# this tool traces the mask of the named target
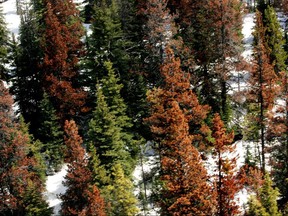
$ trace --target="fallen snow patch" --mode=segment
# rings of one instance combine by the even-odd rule
[[[61,205],[62,200],[59,197],[60,194],[64,194],[66,192],[66,188],[63,184],[64,178],[66,176],[68,167],[67,164],[65,164],[60,171],[56,173],[53,175],[47,177],[46,186],[46,191],[45,193],[46,199],[49,205],[49,207],[52,207],[54,215],[60,215],[57,213],[59,213]]]

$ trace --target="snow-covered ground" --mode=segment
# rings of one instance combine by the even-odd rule
[[[65,164],[60,171],[56,173],[53,175],[47,177],[46,186],[46,190],[47,190],[44,194],[45,197],[48,202],[49,206],[53,208],[54,215],[59,215],[59,211],[61,207],[60,205],[62,201],[61,200],[58,196],[65,193],[66,189],[63,185],[64,177],[66,176],[67,172],[67,165]]]
[[[252,36],[253,29],[255,25],[254,21],[255,15],[254,13],[247,13],[243,18],[243,29],[242,27],[243,41],[244,51],[242,54],[242,55],[247,61],[251,61],[252,60],[253,44],[253,34]]]
[[[20,16],[16,14],[16,0],[9,0],[1,4],[2,8],[3,8],[3,12],[4,16],[7,26],[8,29],[10,33],[10,36],[12,36],[12,32],[14,34],[16,38],[18,37],[20,21]]]

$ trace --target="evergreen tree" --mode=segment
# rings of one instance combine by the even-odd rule
[[[108,210],[109,214],[109,215],[122,216],[132,216],[136,215],[139,211],[138,207],[137,206],[138,203],[136,198],[133,193],[133,189],[134,187],[132,182],[125,174],[122,167],[123,166],[118,163],[113,166],[112,171],[112,181],[108,186],[102,190],[104,190],[104,194],[108,192],[108,200],[110,200],[110,209]]]
[[[0,63],[0,78],[2,79],[6,78],[6,80],[9,76],[7,73],[7,68],[6,70],[5,64],[8,63],[8,45],[9,43],[8,32],[3,14],[2,7],[1,5],[0,10]]]
[[[276,188],[274,189],[272,185],[272,181],[267,173],[265,176],[265,180],[263,185],[259,190],[259,196],[257,197],[251,197],[248,203],[249,207],[248,211],[247,216],[280,216],[282,215],[280,211],[278,209],[277,202],[277,198],[279,195],[278,189]]]
[[[34,135],[29,134],[29,124],[26,124],[24,119],[21,115],[18,121],[19,126],[19,130],[26,136],[27,136],[29,145],[28,144],[29,150],[27,153],[28,156],[34,158],[36,162],[33,168],[33,169],[37,174],[42,181],[44,184],[46,180],[45,170],[46,172],[46,166],[45,161],[41,152],[43,145],[39,140],[34,140],[36,139],[32,136]]]
[[[8,91],[4,86],[4,84],[1,80],[0,85],[0,133],[1,137],[0,148],[0,154],[1,158],[0,163],[1,170],[0,171],[0,211],[1,215],[51,215],[51,210],[49,210],[48,205],[42,195],[44,187],[39,171],[35,170],[35,169],[39,168],[38,162],[30,152],[31,141],[29,135],[25,133],[28,131],[22,129],[15,121],[15,116],[13,115],[12,108],[13,101]],[[34,193],[30,193],[32,189]]]
[[[92,176],[91,172],[88,167],[88,159],[82,146],[82,138],[78,134],[78,128],[73,120],[69,121],[66,120],[64,128],[65,132],[65,143],[67,147],[67,162],[69,162],[68,168],[68,172],[65,178],[67,180],[63,183],[67,188],[66,193],[61,195],[61,199],[63,200],[62,207],[61,211],[63,215],[79,215],[83,216],[85,215],[90,216],[94,215],[105,216],[105,205],[104,201],[100,195],[98,188],[92,183]]]
[[[283,38],[283,35],[279,21],[277,20],[277,16],[276,12],[274,8],[270,6],[268,6],[266,10],[264,12],[263,24],[265,27],[265,38],[267,42],[266,46],[267,46],[268,55],[270,60],[270,64],[274,65],[274,68],[276,72],[284,71],[286,69],[286,65],[285,62],[287,58],[287,55],[284,49],[285,41]]]
[[[83,49],[83,45],[81,39],[84,33],[79,16],[79,12],[76,8],[75,4],[71,1],[66,0],[56,1],[45,0],[45,11],[44,15],[45,27],[42,44],[44,55],[43,63],[41,66],[45,79],[43,83],[44,89],[50,97],[52,103],[61,119],[62,123],[73,116],[77,117],[82,113],[88,111],[85,106],[86,94],[81,86],[80,87],[78,78],[79,74],[78,62]]]
[[[102,0],[94,3],[94,7],[95,13],[93,17],[91,25],[92,31],[90,38],[88,38],[88,70],[87,72],[89,76],[88,85],[91,91],[92,96],[95,95],[95,84],[100,80],[107,74],[106,68],[104,62],[110,61],[121,75],[128,72],[129,70],[127,63],[129,56],[125,49],[129,46],[129,42],[124,38],[124,34],[121,27],[121,23],[119,15],[118,1],[114,0],[110,1]]]
[[[121,1],[114,0],[110,1],[104,0],[99,1],[89,1],[86,6],[88,10],[93,9],[94,13],[92,17],[91,24],[92,33],[87,40],[87,54],[82,66],[87,70],[83,74],[84,85],[89,87],[90,101],[94,107],[95,99],[95,87],[97,82],[107,75],[107,71],[105,62],[111,62],[115,71],[119,75],[120,83],[124,84],[121,90],[121,95],[127,104],[128,109],[126,115],[134,119],[133,130],[137,136],[144,134],[148,130],[143,130],[142,119],[147,113],[146,92],[147,85],[142,70],[141,48],[139,44],[142,39],[140,35],[141,29],[140,24],[136,16],[136,1],[125,0]]]
[[[41,62],[42,52],[40,47],[39,34],[39,27],[40,29],[37,13],[34,9],[27,8],[22,11],[21,18],[19,33],[19,43],[18,45],[14,39],[13,56],[13,64],[14,68],[12,71],[12,82],[13,84],[11,90],[19,107],[19,111],[24,118],[26,122],[30,123],[29,131],[34,135],[37,140],[38,137],[37,132],[36,132],[39,127],[39,123],[37,120],[39,117],[39,110],[38,108],[43,96],[42,83],[43,76],[39,67],[39,62]]]
[[[96,147],[102,166],[103,164],[110,174],[112,166],[117,161],[123,165],[123,168],[126,174],[130,175],[135,164],[133,152],[136,147],[136,142],[128,129],[131,127],[130,119],[126,116],[126,106],[120,94],[121,85],[117,83],[118,80],[115,75],[110,62],[105,63],[109,75],[101,80],[102,85],[98,84],[98,90],[96,95],[97,99],[97,104],[89,125],[89,141]]]
[[[236,157],[228,158],[227,155],[232,155],[235,151],[235,147],[231,145],[234,137],[233,133],[228,134],[225,129],[224,124],[219,115],[220,114],[215,114],[213,120],[212,133],[214,149],[212,154],[215,155],[215,159],[217,166],[217,174],[215,174],[216,186],[217,190],[217,215],[222,216],[236,215],[240,213],[239,207],[235,201],[235,196],[243,187],[244,180],[241,179],[239,174],[236,170]]]
[[[165,82],[162,88],[155,89],[150,92],[148,96],[148,101],[152,104],[151,111],[151,116],[145,120],[150,124],[151,130],[159,144],[159,149],[161,168],[160,174],[164,184],[161,193],[161,211],[162,215],[184,215],[188,214],[197,215],[213,215],[215,200],[211,188],[207,182],[208,177],[201,161],[199,152],[192,144],[201,143],[201,136],[200,131],[205,127],[201,124],[207,113],[207,107],[199,105],[197,98],[190,89],[189,74],[185,74],[180,68],[180,61],[175,59],[172,50],[167,50],[168,55],[166,60],[161,69],[161,73]],[[196,127],[202,125],[202,129]]]
[[[249,106],[255,108],[255,112],[249,112],[250,124],[254,123],[257,129],[255,131],[256,135],[256,142],[260,141],[261,150],[260,153],[262,171],[265,172],[265,150],[266,144],[265,133],[266,135],[265,127],[267,119],[267,110],[271,109],[273,105],[277,92],[276,84],[277,78],[273,67],[270,63],[269,57],[267,56],[267,52],[265,48],[265,32],[260,12],[256,12],[256,25],[254,33],[254,58],[253,67],[250,73],[250,77],[248,81],[250,88],[247,95],[247,102]]]
[[[60,121],[56,114],[56,111],[53,106],[49,99],[48,95],[45,92],[43,98],[40,103],[39,108],[39,128],[37,129],[37,133],[38,139],[44,144],[41,150],[44,154],[48,163],[48,169],[55,169],[56,171],[60,169],[62,162],[63,164],[64,153],[63,132],[60,125]]]

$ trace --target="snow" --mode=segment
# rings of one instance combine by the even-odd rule
[[[49,204],[50,205],[48,206],[53,208],[54,215],[59,215],[61,200],[58,196],[61,194],[64,194],[66,190],[66,188],[63,184],[64,177],[66,176],[67,172],[67,164],[65,164],[60,171],[53,175],[47,177],[46,186],[46,191],[44,194]]]
[[[253,34],[252,36],[253,29],[255,25],[254,21],[255,15],[255,13],[249,13],[245,15],[243,19],[243,26],[242,31],[243,37],[244,51],[242,54],[242,55],[246,60],[250,61],[252,60],[253,44]]]
[[[20,17],[20,16],[16,14],[16,0],[7,0],[7,1],[1,4],[2,8],[3,8],[3,12],[4,16],[7,26],[8,29],[10,33],[11,38],[13,33],[15,36],[15,38],[17,38],[19,33]]]

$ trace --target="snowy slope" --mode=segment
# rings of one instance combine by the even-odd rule
[[[252,59],[253,40],[253,34],[252,36],[253,29],[255,25],[254,21],[255,15],[254,13],[249,13],[245,15],[243,19],[243,29],[242,27],[243,41],[244,51],[242,54],[242,55],[246,60],[251,61]]]
[[[48,203],[50,207],[53,207],[54,211],[54,215],[58,215],[61,205],[60,207],[61,202],[62,202],[58,196],[65,193],[66,189],[63,185],[63,180],[67,173],[67,165],[64,165],[60,171],[60,172],[57,173],[51,176],[49,176],[47,177],[46,186],[46,190],[47,190],[44,194]]]
[[[3,9],[3,13],[6,21],[7,27],[10,33],[10,36],[12,36],[12,32],[14,34],[17,39],[19,33],[20,17],[20,16],[16,14],[16,0],[9,0],[7,1],[1,4],[1,5]]]

